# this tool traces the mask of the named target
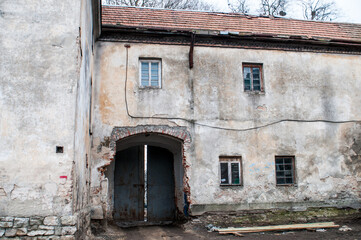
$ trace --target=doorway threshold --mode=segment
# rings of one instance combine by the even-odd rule
[[[153,222],[143,221],[133,221],[129,222],[119,221],[114,221],[115,225],[122,228],[134,227],[143,226],[147,226],[164,225],[170,225],[174,223],[174,221],[157,221]]]

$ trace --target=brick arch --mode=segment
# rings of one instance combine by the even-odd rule
[[[116,153],[116,145],[117,141],[124,139],[128,137],[146,133],[158,133],[164,135],[171,136],[181,141],[182,141],[182,163],[184,171],[183,182],[183,190],[186,194],[188,203],[190,204],[190,190],[188,173],[188,169],[190,165],[187,160],[186,156],[188,152],[189,153],[191,141],[192,141],[191,136],[186,127],[172,127],[164,125],[141,125],[134,127],[114,127],[112,132],[109,146],[110,148],[109,158],[109,162],[113,161]]]
[[[174,137],[175,138],[182,141],[185,146],[188,146],[191,142],[191,136],[190,134],[185,127],[173,127],[162,125],[139,125],[141,126],[131,127],[114,127],[111,136],[110,143],[109,147],[113,154],[110,155],[114,155],[116,150],[116,142],[130,136],[133,136],[138,134],[147,133],[157,133]]]

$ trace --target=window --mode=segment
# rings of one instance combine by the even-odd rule
[[[159,60],[140,60],[140,86],[143,87],[147,87],[160,88],[161,86],[161,61]]]
[[[263,64],[243,64],[243,69],[244,87],[244,91],[260,91],[260,92],[264,90],[263,87],[262,65]]]
[[[295,160],[294,156],[277,156],[275,157],[276,177],[276,184],[279,185],[291,185],[295,184]]]
[[[220,165],[220,178],[221,176],[220,183],[222,185],[240,185],[242,184],[241,163],[241,157],[237,156],[221,156],[219,157]]]

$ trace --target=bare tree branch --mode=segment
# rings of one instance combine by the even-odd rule
[[[273,16],[280,15],[284,16],[286,12],[287,6],[289,2],[289,0],[261,0],[261,6],[259,10],[259,13],[263,15]]]
[[[228,0],[228,6],[231,11],[235,13],[240,13],[245,14],[249,12],[250,10],[249,6],[248,5],[247,0]]]
[[[310,20],[316,20],[325,21],[329,20],[331,21],[335,19],[339,16],[339,12],[334,1],[326,0],[300,0],[300,2],[303,8],[304,14],[304,18]]]
[[[141,7],[153,7],[157,8],[176,9],[198,10],[214,11],[216,8],[212,5],[203,1],[204,0],[103,0],[103,3],[110,5],[136,6]]]

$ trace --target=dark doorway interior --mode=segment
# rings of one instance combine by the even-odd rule
[[[147,146],[142,145],[138,146],[134,146],[118,152],[115,157],[114,186],[114,213],[113,217],[116,223],[134,222],[152,224],[168,223],[174,221],[176,212],[175,201],[174,163],[174,157],[171,151],[164,148],[153,146]]]

